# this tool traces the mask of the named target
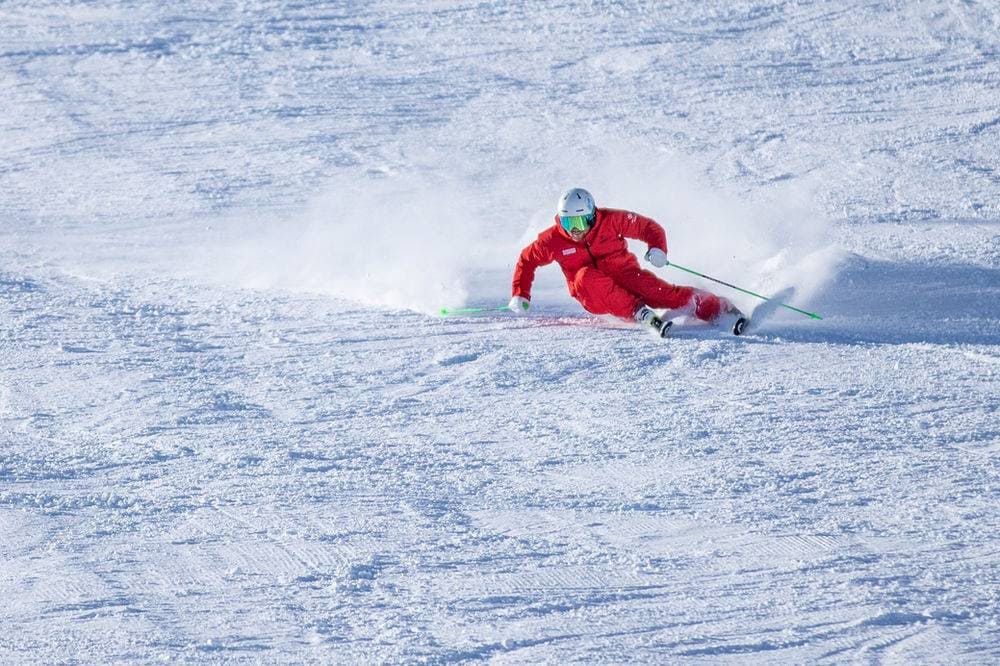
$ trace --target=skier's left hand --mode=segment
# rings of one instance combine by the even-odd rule
[[[655,247],[648,250],[645,255],[645,259],[655,267],[660,268],[668,265],[667,253]]]
[[[511,299],[508,305],[508,309],[518,315],[526,313],[530,307],[530,301],[520,296],[515,295]]]

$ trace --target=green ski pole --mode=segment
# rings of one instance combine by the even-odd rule
[[[723,285],[764,300],[770,301],[770,298],[715,278],[703,274],[699,272],[671,262],[668,265],[706,279]],[[814,319],[823,319],[819,314],[810,312],[782,303],[776,303],[780,306],[800,313]]]
[[[467,314],[475,314],[487,312],[504,311],[510,311],[506,305],[501,307],[476,307],[454,308],[442,308],[438,311],[440,316],[447,316]]]

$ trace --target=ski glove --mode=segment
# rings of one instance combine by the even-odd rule
[[[509,303],[508,307],[510,310],[519,315],[527,312],[530,307],[530,301],[520,296],[513,296]]]
[[[645,259],[655,267],[661,268],[668,265],[669,263],[667,259],[667,253],[655,247],[648,250],[645,255]]]

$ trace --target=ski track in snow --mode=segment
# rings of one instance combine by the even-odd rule
[[[0,663],[184,661],[359,662],[1000,662],[1000,164],[997,161],[1000,11],[985,3],[752,2],[633,8],[618,3],[5,4],[0,8]],[[786,187],[803,187],[842,258],[799,305],[824,315],[822,323],[776,312],[743,339],[686,323],[666,342],[584,313],[564,296],[553,267],[541,274],[531,317],[435,318],[264,275],[302,264],[308,273],[338,237],[302,235],[314,248],[281,248],[280,236],[261,235],[259,245],[275,247],[274,263],[248,275],[229,247],[296,213],[331,182],[376,188],[402,173],[443,192],[517,194],[508,215],[484,232],[503,247],[469,252],[482,262],[469,296],[478,305],[506,296],[510,255],[527,223],[570,180],[586,176],[575,141],[620,160],[613,136],[671,147],[722,197],[766,208]],[[611,191],[642,194],[641,167],[619,176],[639,179],[636,191],[609,177]],[[692,238],[680,221],[664,220],[672,238]],[[267,264],[258,246],[246,250],[251,264]]]

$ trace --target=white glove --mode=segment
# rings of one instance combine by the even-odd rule
[[[519,315],[527,312],[530,307],[530,301],[520,296],[513,296],[509,303],[508,307],[510,310]]]
[[[645,259],[655,267],[660,268],[668,265],[667,253],[655,247],[648,250],[645,255]]]

